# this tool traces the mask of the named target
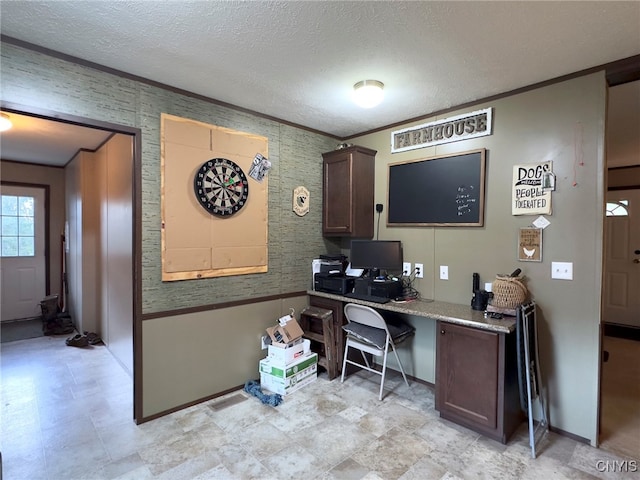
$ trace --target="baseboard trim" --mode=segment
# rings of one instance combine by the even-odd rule
[[[590,441],[586,438],[577,435],[549,425],[549,431],[571,439],[576,441],[580,443],[589,444],[590,444]]]

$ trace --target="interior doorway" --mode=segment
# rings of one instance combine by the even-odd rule
[[[607,117],[606,162],[608,173],[605,177],[606,204],[603,209],[604,219],[604,253],[601,328],[601,351],[599,425],[598,443],[601,448],[626,457],[640,458],[640,448],[640,387],[640,300],[637,293],[640,289],[640,169],[640,140],[636,134],[640,129],[640,81],[636,80],[609,88]]]
[[[53,134],[57,142],[63,142],[67,135],[76,127],[86,132],[95,132],[106,139],[94,152],[102,159],[96,159],[96,165],[102,162],[99,168],[119,179],[110,183],[106,182],[100,198],[91,200],[104,208],[104,215],[114,223],[120,222],[122,227],[117,235],[103,233],[103,242],[113,244],[117,240],[117,257],[112,263],[109,257],[103,258],[101,263],[106,266],[102,276],[109,274],[113,277],[111,282],[130,285],[126,300],[120,297],[113,316],[105,315],[108,321],[118,321],[115,325],[106,326],[110,333],[103,339],[110,352],[132,377],[134,396],[140,390],[139,358],[136,354],[140,328],[140,309],[139,305],[141,282],[136,272],[140,269],[140,212],[139,201],[141,165],[140,157],[141,133],[139,129],[110,123],[17,105],[2,103],[2,111],[19,118],[32,118],[38,121],[39,127],[43,126],[47,134]],[[9,172],[16,172],[23,168],[28,170],[30,174],[42,167],[35,159],[38,145],[46,142],[38,134],[41,128],[29,133],[28,128],[16,136],[14,143],[6,141],[3,133],[3,165],[10,167],[3,171],[3,179],[10,177]],[[69,216],[69,202],[75,202],[78,198],[70,198],[63,181],[62,194],[65,204],[62,208],[58,207],[57,215]],[[60,169],[65,177],[72,161],[84,153],[92,153],[79,143],[75,148],[76,155],[72,155]],[[101,153],[112,139],[120,140],[119,157]],[[15,145],[25,145],[25,157],[33,160],[17,160],[6,155],[10,151],[19,158],[19,149],[14,149]],[[141,417],[141,400],[133,398],[133,421]],[[72,250],[80,246],[73,244],[70,232],[66,231],[69,236],[66,243]],[[104,200],[110,196],[114,199],[112,209]],[[117,272],[107,269],[110,264],[118,266]],[[118,189],[123,179],[128,187]],[[97,289],[104,290],[105,284],[100,284]],[[90,188],[81,193],[91,194]],[[126,275],[126,282],[122,282],[122,275]],[[77,291],[76,296],[85,296]],[[78,225],[83,226],[81,217]],[[108,335],[113,338],[109,343]],[[20,120],[13,125],[20,124]]]

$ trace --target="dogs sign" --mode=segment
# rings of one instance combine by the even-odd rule
[[[544,179],[548,178],[548,173],[552,171],[552,161],[533,164],[514,165],[513,169],[512,200],[512,215],[551,214],[551,189],[546,188],[543,183]]]

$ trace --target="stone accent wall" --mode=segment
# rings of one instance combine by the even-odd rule
[[[306,290],[311,286],[311,260],[321,253],[340,251],[340,244],[323,239],[321,228],[322,168],[322,153],[334,148],[338,141],[334,138],[212,103],[205,100],[84,66],[7,43],[1,43],[1,101],[140,129],[142,133],[141,169],[142,237],[142,313],[152,313]],[[267,273],[175,282],[161,282],[160,227],[160,116],[162,112],[267,137],[269,142],[269,159],[273,165],[269,173],[269,256]],[[310,214],[299,218],[292,210],[292,191],[299,185],[307,186],[311,196]]]

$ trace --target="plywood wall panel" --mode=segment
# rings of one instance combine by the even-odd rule
[[[256,154],[268,156],[268,139],[264,137],[166,114],[162,114],[162,132],[161,167],[162,173],[163,281],[168,281],[259,273],[268,271],[268,177],[257,180],[249,176],[249,171]],[[211,213],[198,202],[194,188],[194,179],[203,164],[215,158],[225,158],[235,163],[244,171],[248,184],[248,200],[238,212],[230,216],[221,217]]]

